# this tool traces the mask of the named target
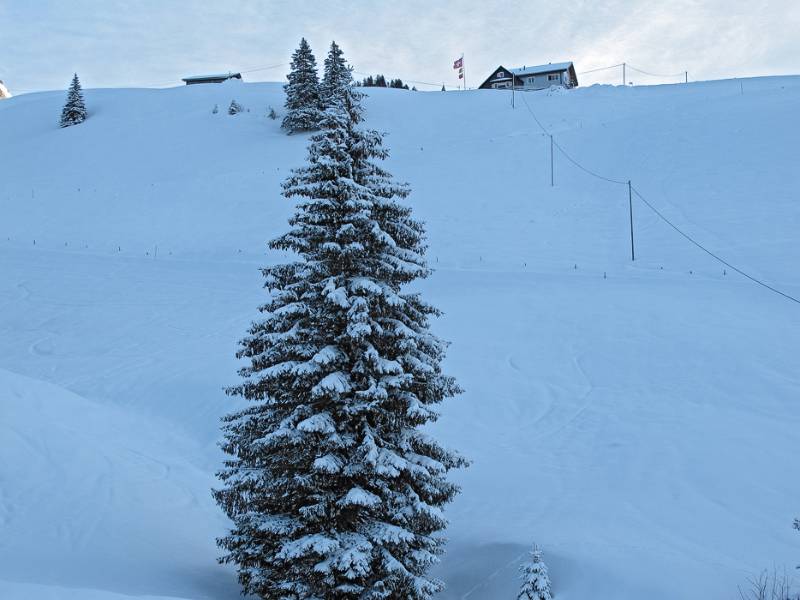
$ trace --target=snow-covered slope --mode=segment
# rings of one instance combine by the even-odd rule
[[[746,280],[696,249],[634,198],[637,260],[631,264],[627,188],[591,177],[557,153],[552,188],[548,142],[518,95],[515,110],[504,92],[435,93],[371,90],[367,105],[369,125],[389,132],[390,170],[412,184],[411,204],[428,225],[431,263],[438,271],[418,287],[446,312],[435,331],[453,342],[446,365],[468,391],[445,405],[435,433],[475,461],[459,478],[464,492],[449,509],[451,544],[438,570],[449,586],[442,598],[494,599],[512,596],[518,587],[517,565],[534,540],[544,549],[558,599],[729,599],[749,574],[771,565],[795,565],[800,559],[800,538],[789,526],[800,510],[796,455],[800,440],[800,306]],[[265,242],[283,229],[292,206],[279,195],[281,179],[304,159],[307,136],[285,136],[265,113],[283,104],[280,85],[231,83],[160,90],[88,90],[89,120],[67,130],[56,127],[64,93],[29,94],[0,103],[0,531],[0,597],[117,600],[124,597],[235,598],[239,593],[232,570],[215,565],[214,539],[227,525],[209,494],[217,464],[218,417],[233,407],[220,388],[236,380],[235,347],[262,298],[258,266],[281,257],[265,253]],[[797,151],[800,78],[786,77],[633,88],[599,86],[562,93],[527,93],[529,106],[574,159],[607,177],[632,183],[673,222],[742,269],[797,297],[800,293],[800,256]],[[230,117],[225,110],[234,97],[251,111]]]

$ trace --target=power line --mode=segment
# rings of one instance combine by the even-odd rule
[[[238,72],[242,74],[274,69],[287,66],[290,66],[291,63],[282,63],[278,64],[252,68],[244,70]]]
[[[662,220],[683,237],[704,252],[722,264],[755,283],[795,303],[800,304],[800,299],[778,289],[751,275],[727,261],[707,248],[682,230],[666,217],[641,194],[637,189],[630,185],[630,181],[621,181],[603,176],[585,167],[567,153],[564,148],[554,141],[551,134],[534,113],[523,93],[522,99],[528,111],[545,134],[551,137],[551,141],[568,160],[574,165],[591,176],[610,183],[630,186],[630,190]]]
[[[674,74],[659,74],[646,71],[634,67],[628,63],[626,63],[627,68],[628,68],[639,73],[651,76],[658,77],[672,78],[673,77],[683,77],[685,74],[685,72],[682,72]]]
[[[577,167],[586,173],[594,177],[610,183],[622,185],[627,185],[629,182],[609,178],[599,174],[585,167],[567,153],[561,145],[554,141],[553,142],[556,148],[571,162]]]
[[[622,181],[606,177],[595,172],[585,167],[567,153],[563,147],[554,140],[553,141],[554,146],[572,163],[577,167],[592,176],[610,183],[623,185],[627,185],[627,181]],[[531,108],[524,95],[520,96],[528,111],[545,134],[552,137],[552,135],[548,129],[542,124]]]
[[[683,237],[707,254],[722,264],[757,284],[800,305],[800,299],[794,297],[782,291],[747,273],[719,256],[705,247],[674,224],[649,202],[644,197],[636,188],[632,188],[635,195],[657,215],[662,220]]]
[[[582,75],[611,69],[616,68],[623,66],[623,62],[618,64],[612,65],[610,66],[597,68],[577,73],[578,75]]]
[[[538,125],[547,136],[552,135],[549,131],[541,122],[531,108],[525,98],[523,94],[522,97],[523,101],[528,111]]]

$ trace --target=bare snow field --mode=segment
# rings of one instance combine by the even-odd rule
[[[558,600],[730,600],[749,576],[772,566],[792,570],[800,561],[800,537],[790,525],[800,514],[800,305],[753,283],[692,246],[634,197],[636,261],[631,262],[627,187],[595,179],[557,152],[550,186],[550,147],[528,106],[573,158],[595,172],[632,184],[673,223],[733,264],[786,293],[800,298],[800,76],[643,87],[596,86],[560,93],[517,94],[515,110],[505,92],[430,93],[369,89],[366,125],[388,132],[389,170],[411,184],[414,213],[426,222],[433,275],[419,286],[445,313],[433,330],[452,343],[445,365],[467,391],[444,404],[436,435],[474,461],[471,467],[453,475],[464,491],[448,508],[450,544],[436,573],[448,583],[442,600],[514,598],[519,585],[517,567],[533,541],[542,546]],[[281,85],[231,83],[160,90],[106,89],[86,91],[89,119],[78,127],[57,128],[64,92],[20,95],[0,104],[0,598],[14,600],[234,599],[240,596],[233,569],[217,565],[215,539],[228,525],[209,493],[220,461],[218,418],[235,407],[221,389],[237,381],[234,352],[264,295],[258,267],[283,258],[265,251],[267,241],[284,230],[293,206],[279,195],[282,178],[304,161],[307,135],[286,136],[267,115],[269,105],[282,113]],[[230,117],[225,109],[234,97],[250,111]]]

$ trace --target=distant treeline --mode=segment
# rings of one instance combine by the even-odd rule
[[[384,75],[380,74],[375,76],[370,76],[363,78],[360,84],[363,87],[384,87],[409,90],[409,86],[403,82],[400,78],[388,80],[388,83]],[[415,87],[410,89],[416,90]]]

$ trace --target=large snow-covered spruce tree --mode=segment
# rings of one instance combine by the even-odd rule
[[[75,73],[68,90],[66,103],[62,110],[60,121],[60,125],[62,128],[82,123],[87,118],[87,111],[85,105],[80,82],[77,74]]]
[[[321,131],[311,138],[307,165],[294,171],[284,184],[284,197],[300,199],[288,232],[270,243],[271,248],[295,253],[295,261],[263,269],[269,295],[260,320],[252,325],[237,354],[248,363],[240,372],[243,382],[227,391],[251,401],[247,407],[225,418],[223,450],[230,456],[219,476],[224,485],[213,494],[233,522],[233,530],[218,542],[226,552],[221,561],[235,564],[244,592],[271,599],[429,599],[442,585],[427,574],[443,549],[446,522],[441,509],[459,490],[447,477],[448,470],[466,465],[461,456],[442,447],[419,427],[436,419],[435,405],[460,391],[454,379],[441,372],[445,344],[429,331],[429,319],[439,313],[418,295],[404,290],[405,284],[427,275],[423,227],[400,201],[410,191],[376,163],[387,155],[380,133],[361,129],[360,95],[348,83],[335,95],[339,99],[322,114]]]
[[[288,82],[284,87],[286,95],[285,106],[287,111],[281,126],[290,133],[298,131],[310,131],[318,128],[321,116],[319,80],[317,72],[316,60],[307,41],[303,37],[297,50],[293,53],[290,72],[287,76]]]

